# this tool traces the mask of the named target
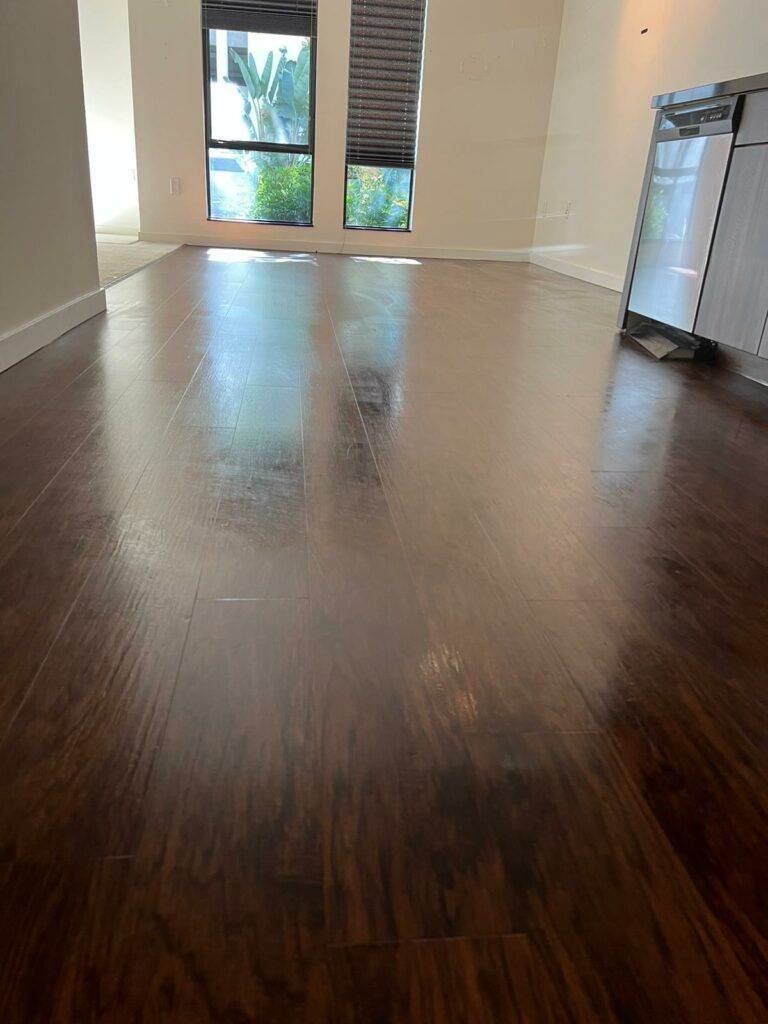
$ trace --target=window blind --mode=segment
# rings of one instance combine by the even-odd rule
[[[415,161],[426,0],[352,0],[348,121],[347,130],[347,164],[381,167],[414,168]]]
[[[203,0],[202,7],[203,28],[298,35],[314,37],[316,33],[317,0]]]

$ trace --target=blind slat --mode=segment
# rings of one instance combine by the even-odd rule
[[[242,31],[280,33],[312,37],[316,35],[317,0],[203,0],[202,7],[203,28],[222,29],[232,31]]]
[[[352,0],[349,97],[347,132],[347,164],[413,168],[415,161],[426,0]]]

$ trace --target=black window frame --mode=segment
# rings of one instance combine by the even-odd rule
[[[350,163],[345,160],[345,166],[343,200],[343,229],[349,231],[383,231],[391,233],[413,233],[412,222],[415,169],[415,165],[410,168],[402,168],[410,171],[407,226],[403,228],[383,226],[355,225],[347,224],[347,198],[349,182],[349,169],[354,166],[369,167],[376,170],[385,170],[390,165],[374,164]]]
[[[297,145],[278,143],[214,139],[211,128],[209,31],[218,31],[210,28],[203,22],[202,29],[203,55],[206,189],[207,205],[207,221],[215,223],[238,223],[307,228],[314,227],[315,151],[316,73],[317,31],[307,34],[280,29],[271,34],[294,35],[298,38],[309,39],[310,53],[308,141],[305,145]],[[210,155],[211,149],[235,150],[274,153],[299,154],[311,156],[311,177],[309,221],[260,220],[219,218],[212,216],[211,202]],[[250,29],[251,34],[260,34],[260,29]]]

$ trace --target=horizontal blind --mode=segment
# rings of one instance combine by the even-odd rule
[[[202,6],[203,28],[288,34],[314,37],[316,33],[317,0],[203,0]]]
[[[352,0],[348,123],[347,128],[347,163],[373,166],[413,168],[415,161],[426,0]]]

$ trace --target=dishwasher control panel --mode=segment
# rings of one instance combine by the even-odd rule
[[[708,135],[733,133],[736,129],[741,106],[742,96],[736,96],[709,102],[701,102],[680,107],[666,108],[660,112],[656,133],[657,142],[694,137],[701,135]]]

